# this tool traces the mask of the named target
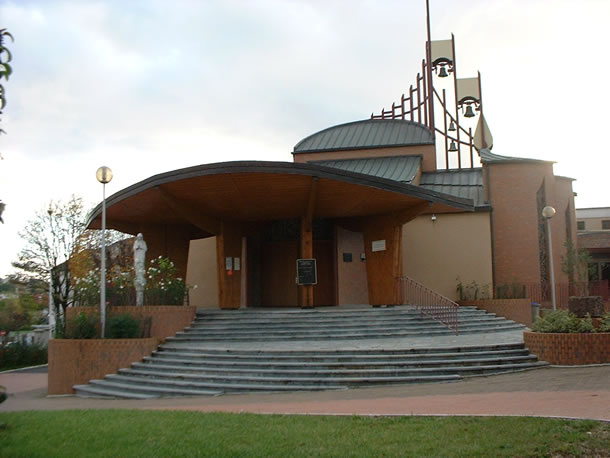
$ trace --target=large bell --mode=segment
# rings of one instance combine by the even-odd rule
[[[450,152],[454,152],[458,151],[455,141],[452,140],[449,147],[448,151]]]
[[[439,77],[444,78],[449,76],[445,66],[441,66],[439,71],[438,74]]]
[[[471,105],[467,105],[466,108],[464,115],[466,118],[470,118],[475,116],[474,112]]]
[[[456,131],[456,127],[454,122],[452,119],[448,128],[448,131]]]

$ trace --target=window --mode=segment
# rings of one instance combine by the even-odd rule
[[[585,221],[577,221],[577,230],[585,230]]]
[[[610,220],[602,220],[602,229],[605,230],[610,230]]]

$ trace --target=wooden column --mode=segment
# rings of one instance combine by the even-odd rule
[[[306,259],[313,258],[313,229],[312,224],[316,198],[317,194],[317,178],[312,178],[310,191],[304,214],[301,219],[300,236],[300,257]],[[299,302],[302,308],[312,308],[314,305],[314,285],[301,285],[299,288]]]
[[[300,256],[302,258],[313,258],[313,241],[312,224],[311,220],[307,220],[303,217],[301,220],[301,233]],[[313,285],[301,285],[299,288],[299,302],[302,308],[310,308],[314,306],[314,296]]]
[[[241,231],[239,225],[222,221],[220,228],[220,233],[216,236],[217,251],[218,288],[219,300],[219,305],[221,309],[238,309],[240,306],[241,282],[241,264],[240,270],[236,270],[235,260],[239,258],[239,263],[243,262],[241,250],[242,246]],[[230,264],[231,269],[227,269],[227,258],[231,258]]]

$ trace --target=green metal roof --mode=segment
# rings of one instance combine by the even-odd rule
[[[426,126],[412,121],[404,120],[376,120],[368,119],[339,125],[328,128],[309,136],[302,140],[294,147],[293,154],[313,152],[389,147],[421,145],[434,145],[434,135]]]
[[[489,163],[556,163],[553,161],[541,160],[537,159],[516,157],[504,156],[492,153],[489,149],[485,148],[479,151],[479,155],[482,163],[488,164]]]
[[[331,160],[311,162],[320,165],[335,168],[351,172],[360,173],[393,180],[405,183],[411,183],[420,166],[421,160],[421,156],[399,156],[397,157],[364,158],[354,159]]]
[[[473,169],[459,169],[422,173],[420,184],[421,187],[427,189],[458,197],[471,199],[474,203],[475,207],[484,207],[489,205],[484,200],[482,168],[475,168]]]

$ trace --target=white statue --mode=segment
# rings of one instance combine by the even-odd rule
[[[143,234],[139,232],[133,246],[134,257],[135,277],[134,284],[136,291],[136,306],[143,306],[144,292],[146,281],[145,259],[146,257],[147,245],[143,238]]]

